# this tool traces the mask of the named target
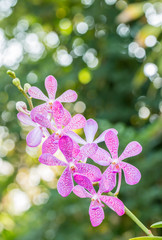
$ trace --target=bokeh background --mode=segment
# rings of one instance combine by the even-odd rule
[[[6,73],[7,69],[14,70],[23,84],[27,82],[40,88],[45,92],[44,85],[44,80],[47,75],[53,74],[58,81],[58,95],[68,89],[75,89],[79,95],[77,103],[65,104],[72,114],[83,113],[87,119],[94,118],[98,121],[99,127],[98,134],[111,126],[119,131],[120,153],[128,143],[133,140],[139,141],[143,147],[143,151],[139,156],[129,159],[132,164],[140,169],[142,176],[140,183],[134,186],[128,186],[123,180],[120,197],[123,201],[148,227],[153,223],[162,219],[162,115],[162,2],[158,0],[146,1],[110,0],[0,0],[0,154],[0,240],[64,240],[99,240],[126,240],[132,237],[143,235],[142,231],[126,216],[119,217],[109,209],[105,207],[105,219],[100,227],[93,228],[90,223],[88,214],[89,200],[80,199],[72,194],[65,199],[58,195],[56,188],[57,180],[62,170],[61,168],[50,167],[39,164],[38,158],[41,153],[41,147],[32,149],[26,146],[25,138],[29,128],[20,125],[16,116],[17,112],[15,108],[16,101],[26,101],[12,84],[12,80]],[[154,230],[154,234],[162,234],[159,230]],[[33,104],[39,104],[35,100]]]

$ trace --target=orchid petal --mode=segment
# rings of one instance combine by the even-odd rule
[[[39,88],[35,87],[30,87],[28,91],[29,95],[33,98],[38,99],[45,101],[48,101],[47,95],[46,97],[41,90]]]
[[[110,208],[114,211],[120,216],[122,216],[125,212],[125,208],[123,202],[119,199],[115,197],[110,196],[106,196],[102,195],[100,198],[102,202],[103,202]]]
[[[52,129],[51,123],[49,119],[48,120],[47,116],[41,114],[37,114],[35,117],[35,122],[42,126],[46,128],[48,128]]]
[[[68,90],[64,92],[61,96],[57,98],[58,101],[63,102],[75,102],[77,98],[78,97],[76,92],[72,90]]]
[[[92,196],[93,195],[89,193],[84,189],[85,188],[79,185],[75,186],[73,189],[73,193],[76,195],[81,198],[91,198]]]
[[[99,147],[98,148],[94,155],[91,155],[90,158],[95,162],[100,165],[104,166],[108,166],[111,162],[111,158],[109,153],[105,150]]]
[[[76,142],[83,145],[86,144],[86,141],[82,139],[79,135],[74,132],[70,131],[69,130],[66,134],[70,137]]]
[[[73,146],[72,157],[75,158],[76,158],[78,154],[80,151],[80,147],[74,140],[73,142]]]
[[[90,220],[93,227],[96,227],[101,224],[104,218],[104,212],[102,207],[100,206],[94,208],[94,202],[91,202],[89,209]]]
[[[89,181],[96,182],[98,181],[101,180],[102,176],[101,172],[99,168],[93,165],[85,163],[75,163],[76,167],[77,167],[77,171],[76,172],[85,176],[91,180]]]
[[[55,99],[55,95],[57,90],[57,81],[52,75],[48,75],[50,76],[46,77],[45,82],[45,87],[48,93],[48,95],[50,99]]]
[[[64,107],[63,109],[64,113],[62,121],[62,125],[65,126],[69,123],[71,119],[71,115],[68,110],[67,111]]]
[[[113,168],[111,164],[104,172],[102,176],[102,178],[100,182],[99,183],[99,192],[101,193],[106,192],[110,192],[116,185],[116,173],[113,172]]]
[[[86,136],[86,140],[88,143],[92,143],[94,139],[96,133],[98,129],[98,125],[96,121],[92,119],[88,119],[84,128],[85,136]]]
[[[36,123],[32,121],[32,119],[27,115],[21,112],[20,111],[17,115],[17,117],[19,120],[20,121],[24,124],[30,126],[34,126],[35,128],[36,124]]]
[[[67,196],[71,193],[74,186],[72,176],[68,167],[67,167],[62,174],[58,181],[57,185],[57,189],[59,193],[62,197],[66,197]]]
[[[132,185],[136,184],[140,181],[141,177],[141,173],[140,172],[137,168],[130,164],[123,162],[121,162],[120,165],[121,168],[123,169],[125,177],[125,180],[127,184]]]
[[[42,129],[41,131],[40,127],[36,127],[31,131],[29,132],[26,138],[27,144],[27,145],[31,147],[35,147],[39,145],[40,144],[42,140],[43,134]]]
[[[83,175],[77,173],[75,174],[74,175],[74,179],[77,184],[88,190],[91,194],[95,194],[96,192],[89,178]]]
[[[73,160],[72,156],[73,146],[73,142],[71,138],[67,136],[64,136],[60,138],[59,143],[59,148],[65,157],[68,162],[71,162]]]
[[[134,141],[131,142],[127,145],[125,149],[119,158],[119,160],[122,160],[130,157],[135,156],[141,153],[142,149],[142,147],[138,142]]]
[[[111,130],[107,132],[105,136],[105,142],[107,147],[110,152],[113,159],[119,158],[118,157],[118,151],[119,141],[117,135]]]
[[[118,132],[116,129],[112,128],[106,130],[93,142],[95,143],[99,143],[105,141],[105,136],[107,132],[111,130],[112,131],[113,131],[117,136]]]
[[[80,129],[84,127],[86,123],[86,120],[83,115],[79,114],[76,114],[71,120],[68,125],[66,125],[63,131],[66,132],[67,132],[74,129]]]
[[[53,154],[57,151],[58,147],[58,140],[55,139],[55,133],[54,133],[48,137],[44,142],[42,146],[42,153],[49,153]]]
[[[68,166],[68,164],[58,159],[51,154],[49,153],[46,153],[42,154],[39,158],[39,162],[46,165],[53,166]]]
[[[35,121],[35,117],[37,114],[41,114],[45,116],[49,115],[48,114],[48,111],[49,109],[47,104],[45,103],[43,104],[36,106],[38,107],[33,108],[30,114],[32,120]]]
[[[53,115],[55,122],[55,123],[57,127],[57,128],[61,129],[62,128],[62,124],[64,113],[63,107],[61,103],[57,101],[56,100],[53,104],[52,109]]]
[[[80,152],[77,157],[78,161],[80,157],[80,160],[82,160],[86,157],[87,158],[92,158],[90,157],[96,153],[98,149],[98,145],[94,143],[89,143],[85,144],[85,145],[81,147]]]

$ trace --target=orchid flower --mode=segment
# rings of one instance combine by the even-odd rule
[[[121,174],[123,169],[124,172],[126,184],[132,185],[136,184],[140,181],[141,177],[141,173],[140,172],[137,168],[132,165],[122,161],[125,159],[134,156],[138,155],[142,150],[141,146],[137,141],[133,141],[128,144],[122,154],[118,158],[118,151],[119,141],[117,135],[112,131],[108,131],[105,136],[105,142],[107,147],[110,152],[109,156],[109,160],[107,162],[107,166],[111,162],[110,166],[107,169],[103,174],[102,182],[106,182],[106,179],[113,178],[114,180],[114,184],[115,186],[116,173],[120,174],[119,175],[119,179],[118,186],[116,192],[117,195],[118,193],[120,188],[121,180]],[[106,158],[104,159],[107,159],[107,155]]]
[[[49,75],[45,80],[45,87],[47,91],[48,95],[48,97],[44,95],[44,94],[39,88],[35,87],[30,87],[28,91],[29,95],[33,98],[42,100],[46,102],[45,104],[42,104],[38,107],[43,109],[45,108],[52,109],[52,106],[53,104],[56,100],[60,102],[72,102],[76,101],[77,97],[77,93],[76,92],[72,90],[68,90],[64,92],[61,96],[55,99],[55,97],[57,89],[57,80],[51,75]]]
[[[42,150],[43,153],[49,153],[54,154],[57,150],[59,147],[59,140],[61,137],[66,135],[67,133],[68,132],[74,129],[79,129],[84,127],[86,123],[86,119],[81,114],[77,114],[73,117],[70,116],[70,122],[68,119],[68,123],[64,128],[63,123],[64,122],[65,124],[65,118],[66,120],[64,109],[61,103],[57,101],[55,101],[52,107],[53,119],[54,117],[55,124],[54,129],[54,133],[48,137],[46,141],[43,143]],[[77,147],[78,149],[79,145],[78,144],[74,142],[76,148]]]
[[[90,220],[93,227],[95,227],[101,224],[104,218],[104,210],[103,212],[104,203],[110,208],[114,211],[120,216],[122,216],[125,212],[125,210],[124,205],[122,201],[115,197],[103,195],[101,194],[104,192],[105,188],[102,188],[102,184],[99,185],[99,189],[98,192],[96,192],[91,181],[87,177],[76,173],[75,175],[74,173],[74,179],[76,183],[80,185],[78,185],[73,188],[73,193],[79,197],[82,198],[89,198],[91,199],[91,203],[89,209]],[[109,188],[111,189],[110,191],[113,189]]]
[[[17,115],[18,119],[24,124],[29,126],[33,126],[35,128],[29,132],[26,138],[27,144],[27,145],[31,147],[35,147],[39,145],[41,142],[43,137],[48,136],[49,136],[49,133],[46,128],[52,128],[50,121],[43,116],[44,115],[38,116],[37,117],[37,123],[32,120],[29,116],[22,112],[19,112]]]
[[[111,130],[116,134],[118,133],[117,130],[113,129],[114,128],[106,130],[95,140],[94,139],[96,133],[98,129],[98,125],[96,121],[92,119],[88,119],[84,128],[84,132],[85,134],[86,140],[83,139],[78,135],[74,132],[72,132],[72,131],[66,134],[69,136],[76,142],[83,145],[82,148],[86,147],[87,144],[92,144],[92,143],[97,145],[99,143],[104,141],[105,140],[105,136],[108,131]],[[107,155],[107,161],[109,158],[109,156],[105,150],[99,147],[98,148],[97,152],[93,155],[91,155],[91,160],[92,158],[95,162],[100,164],[101,166],[102,157],[104,160],[103,164],[105,163],[105,159],[106,155]],[[87,158],[85,158],[81,160],[84,162],[86,162]],[[107,162],[106,163],[107,165]]]
[[[66,167],[63,173],[59,179],[58,181],[57,188],[60,195],[64,197],[68,196],[71,193],[74,186],[73,181],[73,174],[78,173],[86,176],[93,182],[99,181],[101,178],[101,172],[99,168],[90,164],[80,163],[73,158],[73,142],[71,138],[67,136],[63,136],[59,141],[59,147],[64,156],[66,160],[66,162],[60,160],[55,157],[51,154],[49,153],[45,153],[40,156],[39,161],[44,164],[46,165],[53,166],[64,166]],[[87,151],[91,151],[88,148]]]

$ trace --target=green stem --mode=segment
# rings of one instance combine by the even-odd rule
[[[144,226],[144,224],[130,211],[124,204],[125,210],[125,214],[128,216],[141,228],[146,234],[147,235],[151,237],[154,236],[151,231],[152,230],[150,230]],[[116,196],[111,192],[110,192],[107,194],[111,196],[118,197]]]
[[[7,74],[14,79],[13,80],[12,82],[23,95],[24,95],[28,102],[30,109],[31,111],[33,108],[32,98],[26,93],[25,88],[24,86],[24,89],[22,88],[20,80],[17,78],[16,79],[16,75],[15,72],[14,72],[10,70],[9,71],[8,69]],[[29,87],[30,87],[30,86],[28,83]]]
[[[125,205],[125,214],[128,216],[141,228],[147,235],[151,237],[152,236],[153,236],[152,232],[150,230],[144,226],[144,224],[131,212]]]

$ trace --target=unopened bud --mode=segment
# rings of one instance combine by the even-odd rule
[[[15,86],[19,88],[20,86],[21,88],[20,80],[17,78],[16,78],[12,80],[12,82]]]
[[[8,75],[14,79],[16,78],[15,72],[11,71],[12,70],[8,70],[7,73]]]
[[[30,87],[31,89],[31,85],[29,83],[25,83],[24,86],[24,92],[27,93],[29,89]]]
[[[30,111],[27,110],[27,106],[25,102],[21,101],[20,101],[16,103],[16,107],[17,111],[22,112],[28,115],[30,115]]]

